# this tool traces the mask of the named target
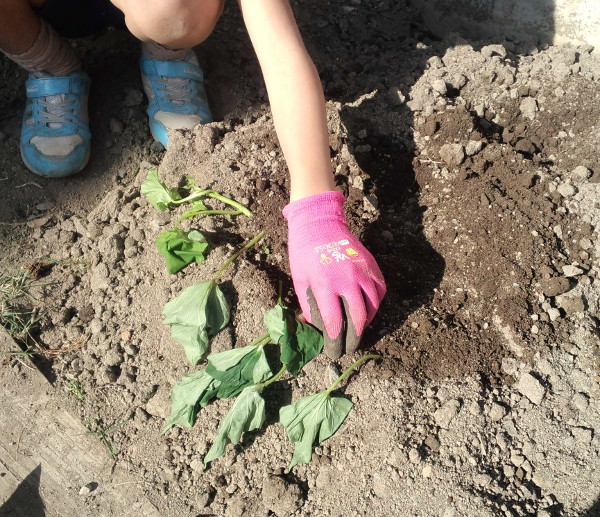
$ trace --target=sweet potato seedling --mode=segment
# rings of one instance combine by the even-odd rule
[[[172,337],[183,346],[187,357],[193,366],[206,357],[209,350],[209,342],[211,337],[215,335],[227,325],[230,318],[229,307],[226,299],[218,284],[218,280],[225,270],[246,250],[252,247],[264,237],[264,232],[260,232],[241,249],[225,261],[211,280],[190,286],[175,298],[166,304],[163,310],[164,323],[170,325]]]
[[[200,189],[193,178],[188,175],[182,190],[186,190],[188,195],[184,197],[180,196],[179,189],[167,187],[160,179],[157,170],[150,170],[141,187],[141,192],[157,210],[163,211],[186,204],[190,206],[176,221],[174,227],[160,234],[157,239],[156,244],[157,249],[165,258],[167,270],[170,274],[175,274],[188,265],[194,262],[198,264],[204,261],[209,246],[203,234],[197,230],[183,230],[180,226],[182,221],[199,216],[230,215],[245,215],[253,218],[252,212],[239,203],[218,193],[212,189]],[[208,207],[205,203],[206,198],[217,200],[232,208],[224,210]]]

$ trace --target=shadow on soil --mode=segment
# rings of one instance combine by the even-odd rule
[[[41,498],[40,489],[41,465],[39,465],[27,475],[19,485],[13,494],[0,507],[0,517],[17,517],[21,516],[34,517],[43,517],[46,515],[44,503]]]

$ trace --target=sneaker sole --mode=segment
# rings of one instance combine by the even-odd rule
[[[62,178],[71,176],[77,174],[83,170],[87,165],[90,159],[91,154],[91,150],[88,150],[84,161],[80,168],[74,171],[68,173],[52,175],[43,174],[36,170],[26,159],[21,149],[20,153],[22,160],[24,164],[30,171],[38,176],[49,179],[58,178]]]

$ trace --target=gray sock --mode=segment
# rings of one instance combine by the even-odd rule
[[[66,76],[81,68],[81,63],[70,44],[55,31],[46,21],[42,20],[39,34],[36,40],[30,48],[25,53],[15,55],[4,52],[8,57],[27,71],[34,73],[45,73],[53,76],[60,77]]]
[[[154,41],[144,41],[142,44],[142,52],[153,59],[161,61],[180,60],[184,60],[190,51],[190,49],[170,49]]]

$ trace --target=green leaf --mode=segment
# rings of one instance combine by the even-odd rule
[[[264,316],[264,323],[270,335],[273,342],[278,344],[286,329],[285,308],[278,304],[272,309],[266,312]]]
[[[231,398],[237,395],[245,388],[265,381],[273,375],[267,360],[263,346],[250,345],[242,348],[234,349],[209,356],[206,373],[221,382],[217,394],[218,398]]]
[[[194,262],[198,264],[205,260],[205,253],[209,245],[204,236],[196,230],[184,231],[174,228],[160,234],[157,239],[156,244],[157,249],[165,258],[168,273],[175,274],[189,264]]]
[[[190,175],[186,175],[188,176],[185,176],[186,182],[183,188],[184,188],[190,191],[190,193],[193,193],[194,191],[198,191],[202,190],[197,185],[196,179]]]
[[[244,389],[234,403],[222,422],[214,442],[204,459],[205,465],[224,454],[225,449],[228,444],[235,445],[239,443],[243,433],[261,428],[265,420],[265,400],[260,396],[261,387],[257,386],[249,386]]]
[[[295,445],[292,460],[286,472],[288,472],[297,464],[310,462],[312,456],[313,444],[324,441],[335,433],[349,413],[353,406],[352,402],[342,397],[332,397],[327,390],[316,394],[302,398],[293,404],[280,408],[280,422],[287,431],[288,437]]]
[[[209,339],[226,326],[229,321],[230,316],[227,302],[219,286],[213,281],[209,281],[193,285],[187,288],[178,296],[166,304],[163,310],[164,323],[170,325],[172,337],[183,345],[187,358],[194,365],[206,357],[209,347]]]
[[[173,202],[181,199],[181,197],[177,191],[177,189],[169,189],[164,183],[160,181],[157,170],[150,170],[146,178],[141,185],[141,192],[154,207],[161,211],[163,211],[170,207]]]
[[[297,376],[301,369],[309,362],[322,352],[324,343],[322,334],[309,324],[296,322],[296,329],[295,333],[291,335],[286,332],[281,342],[282,346],[281,357],[281,361],[287,365],[287,369],[292,375]]]
[[[197,412],[200,407],[205,407],[216,394],[219,382],[207,375],[204,369],[196,372],[186,375],[177,381],[173,387],[172,396],[171,412],[161,432],[161,436],[176,425],[187,427],[192,427],[195,423]]]
[[[323,350],[323,336],[318,330],[306,323],[297,322],[292,311],[285,307],[278,305],[265,313],[264,322],[273,341],[278,344],[282,345],[281,361],[286,364],[288,371],[296,377],[302,368]]]

